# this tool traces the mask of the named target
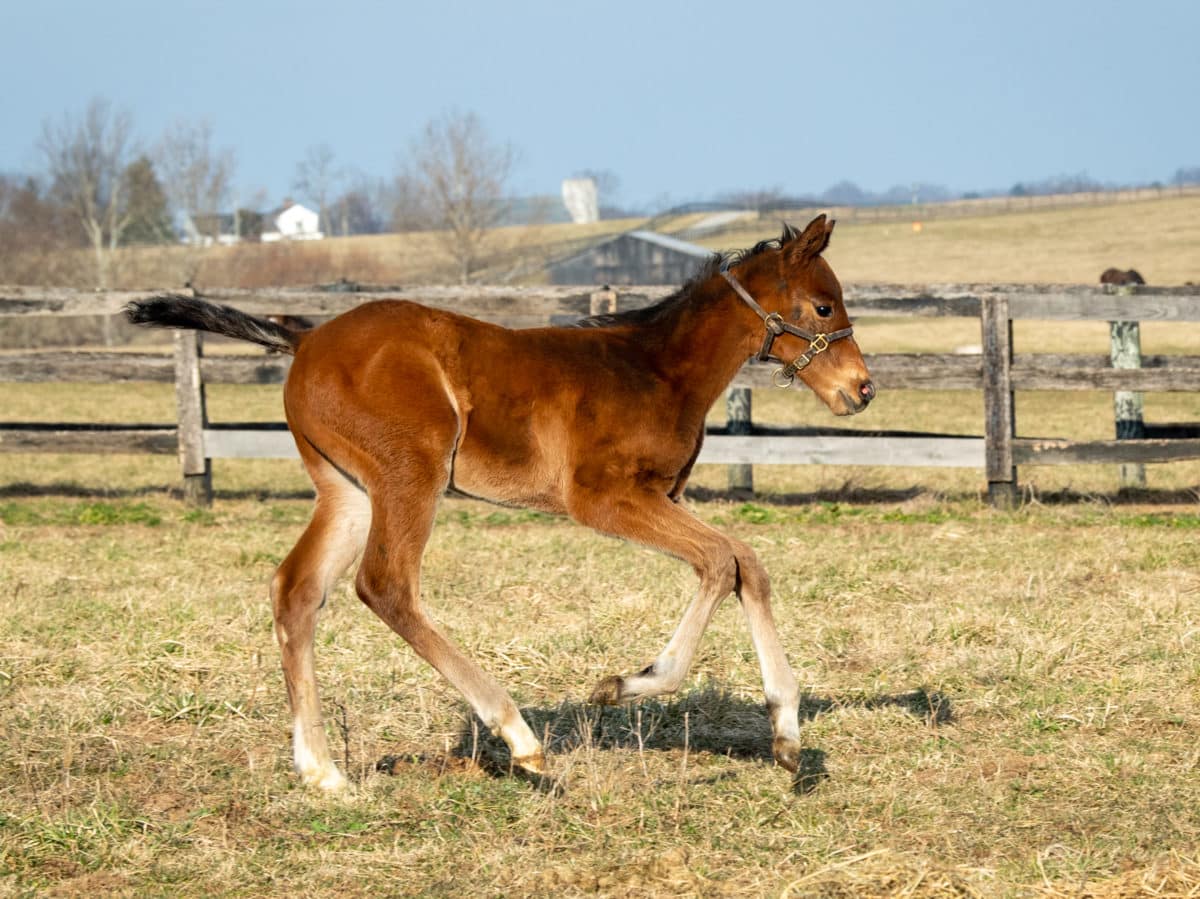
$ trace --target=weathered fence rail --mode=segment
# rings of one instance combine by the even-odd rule
[[[1013,393],[1020,390],[1200,391],[1200,357],[1144,356],[1140,368],[1114,368],[1111,355],[1013,354],[1012,322],[1017,319],[1124,321],[1200,321],[1200,291],[1196,288],[1116,288],[1064,285],[847,285],[846,298],[853,317],[976,317],[981,325],[982,354],[875,354],[866,358],[879,389],[983,391],[985,437],[852,431],[827,428],[763,428],[750,421],[747,390],[770,387],[771,367],[748,364],[733,381],[730,426],[710,432],[699,461],[739,466],[730,481],[747,487],[749,464],[832,464],[971,467],[985,470],[993,502],[1010,503],[1016,498],[1017,466],[1035,464],[1164,462],[1200,457],[1196,427],[1148,429],[1146,438],[1085,442],[1017,437]],[[202,503],[210,498],[212,459],[295,457],[287,429],[278,423],[212,424],[207,421],[204,384],[282,384],[290,359],[260,355],[204,355],[196,333],[176,333],[174,356],[133,352],[24,352],[0,354],[0,382],[174,382],[179,412],[175,423],[156,426],[0,423],[0,452],[90,452],[179,453],[188,497]],[[420,287],[356,292],[284,289],[204,291],[203,297],[259,314],[333,315],[376,298],[401,298],[463,312],[513,328],[567,323],[590,313],[648,305],[673,292],[668,286],[597,291],[576,287]],[[0,317],[116,314],[125,303],[156,292],[91,292],[57,289],[0,287]]]

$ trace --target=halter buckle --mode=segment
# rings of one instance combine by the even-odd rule
[[[783,334],[786,330],[784,320],[780,313],[774,312],[766,315],[763,321],[765,326],[770,333],[777,337]]]
[[[826,334],[817,334],[811,341],[806,351],[784,367],[776,371],[772,376],[772,380],[776,387],[785,388],[790,387],[794,382],[796,373],[808,366],[816,355],[829,348],[829,341]]]

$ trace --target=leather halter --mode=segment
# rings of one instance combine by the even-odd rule
[[[766,331],[763,344],[755,358],[759,362],[776,361],[784,366],[773,373],[772,380],[776,387],[789,388],[794,380],[796,373],[809,365],[815,356],[827,349],[832,342],[852,335],[853,328],[849,327],[831,332],[815,334],[790,324],[778,313],[767,313],[726,268],[722,267],[720,272],[737,294],[763,321]],[[788,363],[770,352],[775,339],[785,333],[807,340],[809,345],[805,352]]]

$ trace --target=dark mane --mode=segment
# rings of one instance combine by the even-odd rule
[[[749,249],[731,251],[716,256],[715,263],[716,267],[712,273],[719,271],[721,267],[733,268],[742,263],[767,251],[780,249],[784,241],[782,237],[760,241]]]
[[[688,303],[695,288],[715,275],[724,268],[733,268],[754,257],[770,250],[779,249],[782,244],[782,237],[758,242],[751,248],[714,254],[701,264],[693,275],[682,286],[679,290],[655,304],[640,308],[614,313],[595,315],[577,321],[571,326],[584,328],[628,325],[635,326],[650,324],[670,315],[681,306]]]

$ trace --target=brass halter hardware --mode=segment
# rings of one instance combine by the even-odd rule
[[[811,363],[814,357],[828,349],[832,342],[852,335],[854,329],[850,327],[827,333],[811,333],[786,322],[779,313],[767,313],[753,298],[728,270],[723,267],[720,272],[738,295],[763,321],[766,332],[763,344],[755,358],[760,362],[775,361],[784,365],[773,373],[772,380],[776,387],[785,388],[792,386],[796,374]],[[786,333],[809,341],[808,349],[789,363],[770,352],[776,338]]]

